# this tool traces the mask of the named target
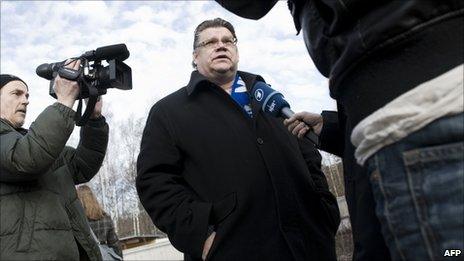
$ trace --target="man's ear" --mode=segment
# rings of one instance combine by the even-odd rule
[[[196,62],[198,55],[199,54],[195,51],[193,51],[192,54],[192,66],[196,68],[197,63]]]

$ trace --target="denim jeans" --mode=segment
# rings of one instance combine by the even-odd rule
[[[464,113],[439,119],[399,141],[382,149],[368,159],[367,163],[376,205],[376,213],[380,220],[383,234],[393,260],[439,260],[446,259],[445,250],[457,249],[461,250],[461,255],[450,260],[464,260],[464,131]]]

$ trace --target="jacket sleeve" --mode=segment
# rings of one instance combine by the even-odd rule
[[[328,221],[326,223],[328,231],[329,231],[335,235],[338,229],[340,222],[340,214],[338,206],[337,200],[334,195],[330,192],[326,178],[324,174],[321,169],[321,161],[322,157],[318,151],[312,143],[304,139],[298,139],[299,146],[304,158],[312,179],[315,182],[316,192],[319,197],[322,208],[323,214],[326,217],[323,219]]]
[[[256,20],[261,18],[267,14],[279,0],[232,0],[234,1],[228,0],[214,0],[229,11],[239,16],[250,19],[254,19]]]
[[[320,149],[329,153],[334,154],[340,157],[342,157],[344,149],[345,140],[344,139],[344,130],[340,127],[342,126],[339,120],[339,114],[335,111],[323,111],[321,115],[323,119],[323,126],[319,137],[320,143]]]
[[[86,125],[81,128],[80,133],[80,141],[76,149],[73,149],[68,147],[63,152],[63,157],[61,157],[62,161],[56,164],[62,165],[67,164],[73,178],[75,184],[79,184],[89,182],[98,172],[103,162],[106,152],[108,141],[109,128],[104,117],[94,120],[89,120]]]
[[[107,225],[108,223],[109,227],[107,234],[107,245],[112,248],[115,252],[117,254],[122,257],[123,256],[122,253],[121,244],[115,232],[113,220],[108,216],[107,215],[108,220]]]
[[[0,182],[23,182],[36,180],[39,176],[47,171],[59,156],[73,130],[74,124],[73,118],[75,114],[73,110],[59,103],[55,103],[45,109],[31,125],[28,133],[24,136],[15,131],[6,132],[1,134],[0,154],[2,170],[0,176]]]
[[[140,152],[137,163],[137,171],[136,188],[142,204],[156,226],[168,235],[171,242],[177,249],[194,257],[201,258],[204,241],[206,240],[210,213],[212,208],[211,203],[201,201],[197,195],[189,186],[183,176],[183,154],[176,141],[172,126],[159,104],[155,104],[151,110],[143,134]]]

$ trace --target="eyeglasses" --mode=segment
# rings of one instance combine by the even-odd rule
[[[210,39],[202,42],[197,45],[196,48],[204,47],[210,49],[212,49],[218,46],[221,41],[226,47],[231,47],[236,45],[237,43],[237,39],[232,37],[228,37],[221,40],[220,40],[216,38]]]

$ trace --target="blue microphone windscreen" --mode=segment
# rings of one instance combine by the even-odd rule
[[[287,101],[286,101],[281,93],[273,89],[265,83],[260,81],[257,81],[254,86],[252,90],[252,97],[258,102],[260,106],[263,111],[272,115],[275,117],[279,117],[281,113],[282,108],[286,107],[290,107]]]

